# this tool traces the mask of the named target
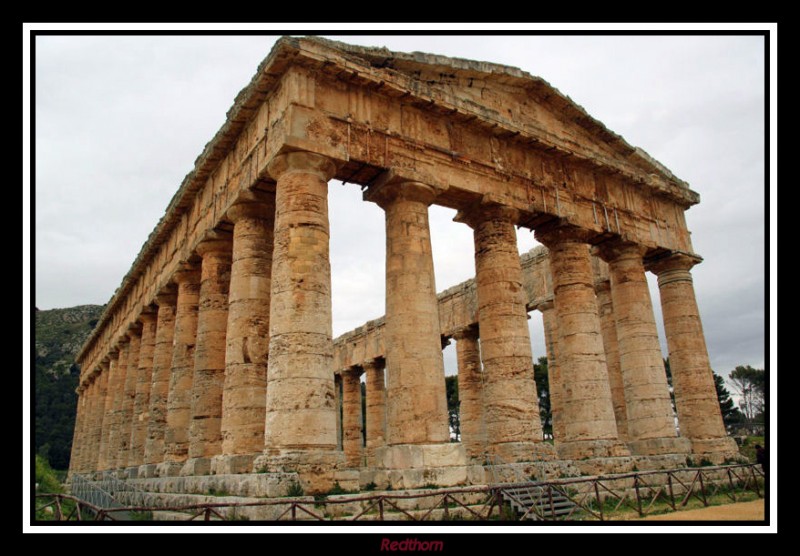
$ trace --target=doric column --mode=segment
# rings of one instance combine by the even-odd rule
[[[651,455],[687,453],[691,447],[683,438],[678,440],[658,335],[642,258],[647,248],[629,242],[611,241],[601,245],[597,252],[608,263],[614,316],[615,315],[620,367],[625,394],[627,423],[628,445],[633,455]]]
[[[104,419],[105,403],[109,376],[107,364],[100,363],[95,380],[97,387],[92,409],[92,426],[91,435],[92,451],[89,457],[88,471],[95,471],[100,470],[100,459],[102,451],[103,417]]]
[[[557,444],[558,454],[565,459],[577,459],[628,455],[627,450],[618,440],[595,295],[587,234],[583,230],[570,226],[560,226],[544,231],[536,230],[537,239],[549,248],[558,334],[558,368],[561,380],[562,408],[560,413],[564,437]]]
[[[221,431],[223,386],[224,382],[227,321],[232,249],[231,237],[220,234],[201,242],[197,247],[197,252],[202,258],[194,368],[192,384],[191,417],[189,434],[188,459],[182,470],[182,475],[198,475],[209,474],[211,470],[211,457],[221,454],[222,440]]]
[[[344,457],[336,448],[336,419],[334,403],[334,389],[330,262],[329,258],[328,181],[334,175],[335,165],[330,159],[313,153],[293,152],[276,156],[269,164],[269,172],[276,181],[274,244],[271,283],[269,361],[265,429],[265,457],[258,458],[253,467],[268,470],[275,468],[303,471],[306,465],[316,465],[323,459],[333,465]],[[332,484],[332,476],[307,478],[306,491],[320,489]]]
[[[166,426],[164,438],[165,450],[163,463],[159,465],[158,474],[161,476],[178,474],[188,454],[188,435],[191,412],[192,383],[194,371],[194,353],[196,340],[200,273],[195,265],[186,265],[174,274],[173,280],[177,285],[177,297],[171,366],[167,404]]]
[[[105,356],[101,362],[101,367],[103,367],[103,374],[106,375],[106,392],[102,406],[102,414],[100,419],[101,429],[100,445],[98,451],[98,458],[97,471],[104,471],[108,469],[108,456],[110,437],[110,433],[112,418],[111,413],[113,406],[114,393],[116,386],[117,379],[116,372],[116,347]]]
[[[487,450],[505,462],[532,461],[535,450],[553,453],[550,445],[533,446],[543,441],[535,381],[524,286],[514,226],[519,216],[515,209],[494,203],[481,203],[458,214],[456,219],[466,223],[473,228],[476,272],[475,280],[483,366]]]
[[[364,463],[363,453],[362,408],[361,381],[360,381],[361,369],[349,369],[342,372],[343,387],[342,392],[343,448],[347,467],[362,467]]]
[[[69,475],[82,472],[81,462],[80,460],[82,448],[84,441],[84,435],[86,423],[86,411],[87,389],[86,387],[79,385],[76,391],[78,398],[76,406],[76,415],[73,432],[73,439],[71,449],[69,471]]]
[[[76,390],[78,397],[76,408],[76,413],[70,459],[69,472],[70,475],[84,472],[84,464],[83,460],[86,450],[86,433],[88,426],[88,420],[89,404],[91,385],[87,380],[82,387],[80,384]]]
[[[700,259],[679,252],[648,263],[648,268],[657,274],[677,412],[681,435],[692,442],[692,452],[700,454],[738,454],[735,442],[727,437],[720,410],[697,304],[690,270]]]
[[[269,340],[269,323],[274,214],[274,194],[267,194],[257,197],[248,193],[248,201],[235,204],[227,213],[228,218],[234,222],[231,276],[230,283],[221,430],[222,438],[222,455],[213,461],[214,472],[219,474],[250,472],[256,456],[263,451]]]
[[[479,335],[477,326],[469,326],[455,332],[453,336],[456,341],[458,376],[457,374],[459,397],[459,417],[461,441],[468,459],[481,459],[486,451],[487,445],[486,432],[484,390],[484,378],[481,365],[481,354],[478,339]]]
[[[130,449],[134,415],[133,410],[135,402],[136,387],[138,380],[139,353],[141,340],[141,324],[135,323],[129,327],[127,334],[129,344],[126,380],[123,395],[123,401],[120,425],[120,449],[117,461],[117,469],[127,469],[130,457]]]
[[[381,358],[367,362],[362,365],[365,373],[366,401],[366,436],[367,462],[369,466],[376,466],[375,451],[386,445],[386,396],[384,370],[385,360]]]
[[[131,444],[128,467],[138,467],[144,463],[144,453],[149,417],[149,406],[151,389],[157,318],[156,312],[149,307],[138,317],[142,327],[139,351],[137,380],[133,412],[133,420],[131,436]]]
[[[334,375],[334,403],[336,410],[336,423],[337,445],[337,450],[343,450],[342,418],[342,398],[341,394],[342,386],[342,377],[340,373]]]
[[[627,425],[627,414],[624,385],[621,372],[615,315],[612,302],[610,280],[604,280],[595,284],[602,335],[607,364],[609,381],[619,437],[622,442],[628,442]]]
[[[449,443],[449,433],[438,307],[436,293],[428,216],[428,206],[434,201],[435,193],[433,188],[417,182],[402,182],[371,186],[365,195],[366,199],[375,202],[384,209],[386,220],[386,310],[384,335],[386,350],[387,406],[387,445]]]
[[[170,287],[156,295],[155,302],[158,306],[155,339],[153,355],[153,366],[150,393],[147,429],[147,436],[145,441],[144,464],[140,470],[140,476],[151,477],[155,475],[155,465],[164,461],[165,451],[164,443],[167,420],[167,409],[172,360],[177,296],[174,287]]]
[[[119,350],[116,363],[116,373],[117,377],[113,394],[113,404],[111,414],[111,423],[109,437],[109,449],[107,453],[107,462],[109,470],[118,470],[120,461],[120,453],[123,447],[121,432],[124,410],[125,387],[127,379],[127,367],[128,363],[130,342],[128,336],[123,336],[117,343]]]
[[[99,389],[99,376],[93,372],[88,379],[87,396],[82,436],[83,439],[80,451],[80,472],[83,473],[89,472],[94,470],[94,465],[93,458],[96,453],[96,447],[94,439],[96,405]]]
[[[548,365],[548,378],[553,438],[556,445],[561,442],[564,437],[562,406],[564,401],[562,392],[563,386],[559,365],[558,346],[558,323],[553,298],[550,297],[543,302],[538,304],[537,308],[542,314],[546,350]]]

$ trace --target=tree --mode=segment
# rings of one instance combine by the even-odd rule
[[[665,370],[668,386],[673,414],[677,414],[673,382],[669,358],[663,359]]]
[[[717,397],[724,423],[726,427],[730,425],[742,422],[744,417],[735,404],[729,392],[725,387],[725,382],[723,378],[712,370],[712,375],[714,380]],[[664,363],[665,369],[673,410],[676,411],[674,390],[673,385],[673,379],[671,371],[669,358],[665,358]]]
[[[729,374],[729,381],[736,394],[740,397],[740,401],[739,405],[748,423],[751,424],[764,421],[765,399],[765,371],[762,369],[756,369],[748,365],[746,366],[738,366]]]
[[[451,431],[456,441],[460,441],[461,437],[460,432],[460,405],[457,375],[445,376],[449,426]]]
[[[725,381],[721,376],[712,371],[716,390],[724,425],[727,427],[734,424],[741,423],[744,419],[743,415],[735,405],[734,401],[731,397],[730,393],[725,386]]]
[[[548,362],[546,357],[539,357],[537,362],[534,365],[534,377],[536,384],[540,416],[544,438],[552,438],[552,419],[551,400],[549,384]]]

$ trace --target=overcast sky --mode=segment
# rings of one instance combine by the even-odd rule
[[[134,37],[39,36],[36,40],[35,157],[35,304],[41,309],[107,303],[199,153],[222,124],[235,96],[248,83],[277,36]],[[630,143],[647,151],[700,194],[702,202],[686,213],[695,251],[706,259],[692,271],[713,369],[725,375],[738,364],[764,365],[765,312],[764,45],[762,37],[689,36],[599,37],[575,36],[335,36],[335,40],[402,51],[420,51],[510,65],[542,77]],[[340,334],[384,313],[384,214],[375,204],[362,202],[359,186],[330,183],[331,250],[334,335]],[[475,275],[471,229],[453,221],[452,209],[430,208],[437,290],[443,290]],[[545,354],[540,314],[533,311],[530,324],[535,358]],[[536,245],[529,230],[517,232],[521,253]],[[664,344],[657,287],[650,275],[654,306]],[[448,372],[455,372],[455,351],[453,345],[444,350]]]

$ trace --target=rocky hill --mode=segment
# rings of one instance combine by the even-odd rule
[[[34,339],[35,355],[34,393],[35,399],[34,432],[34,442],[37,452],[47,458],[55,469],[64,469],[68,468],[74,422],[77,396],[75,392],[80,371],[74,363],[74,357],[96,324],[104,306],[84,305],[67,309],[36,310]]]

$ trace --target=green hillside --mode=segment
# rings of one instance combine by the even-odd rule
[[[65,309],[35,310],[35,370],[33,383],[35,402],[34,427],[34,443],[37,453],[48,459],[54,469],[68,469],[77,400],[76,390],[80,371],[74,361],[76,354],[96,324],[104,306],[85,305]]]

